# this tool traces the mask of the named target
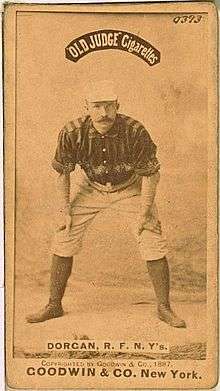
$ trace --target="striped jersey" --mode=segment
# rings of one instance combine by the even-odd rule
[[[159,164],[156,155],[156,146],[153,142],[148,132],[140,122],[128,116],[118,113],[112,127],[107,133],[103,134],[99,133],[93,126],[90,116],[71,121],[60,130],[55,154],[52,165],[55,170],[60,173],[74,171],[76,164],[80,165],[90,180],[102,184],[111,183],[116,185],[125,182],[135,173],[142,176],[151,176],[159,170]]]

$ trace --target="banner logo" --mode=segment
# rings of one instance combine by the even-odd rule
[[[70,42],[68,46],[65,49],[65,55],[67,59],[71,61],[76,62],[88,54],[96,51],[105,50],[120,50],[125,51],[138,57],[144,61],[150,66],[155,65],[160,62],[160,52],[149,43],[142,38],[132,33],[124,31],[118,30],[100,30],[88,33],[77,38]]]

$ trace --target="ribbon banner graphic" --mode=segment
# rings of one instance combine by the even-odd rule
[[[88,54],[97,51],[104,50],[113,49],[125,51],[134,55],[137,56],[144,61],[150,66],[157,65],[160,61],[160,52],[155,48],[148,42],[134,34],[129,32],[118,30],[98,30],[93,32],[88,33],[77,38],[70,42],[68,46],[65,49],[65,55],[68,60],[75,62],[75,63]]]

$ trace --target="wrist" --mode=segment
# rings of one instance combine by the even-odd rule
[[[153,205],[145,205],[143,209],[142,207],[141,213],[141,217],[148,217],[150,213],[151,209],[151,206]]]
[[[59,211],[64,214],[65,214],[65,215],[70,213],[71,208],[70,204],[68,204],[66,205],[61,208],[60,209]]]

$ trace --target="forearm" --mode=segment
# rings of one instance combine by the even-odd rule
[[[143,177],[142,181],[141,196],[141,212],[142,216],[147,216],[154,202],[154,201],[156,194],[157,186],[159,182],[160,176],[159,172],[156,173],[148,177]]]
[[[60,209],[63,210],[67,209],[69,208],[70,200],[70,173],[62,173],[64,174],[60,174],[57,179],[57,190],[59,199]]]

